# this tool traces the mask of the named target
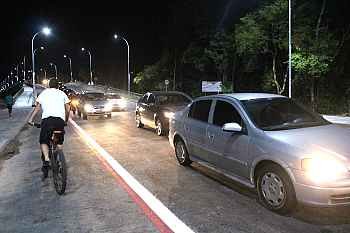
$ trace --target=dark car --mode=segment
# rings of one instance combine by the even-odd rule
[[[136,106],[135,118],[137,127],[141,128],[146,125],[156,130],[157,135],[161,136],[167,133],[169,129],[169,119],[173,116],[175,112],[180,110],[192,102],[192,98],[184,93],[180,92],[147,92],[144,96],[140,98]]]
[[[85,119],[86,121],[88,116],[107,116],[107,118],[111,118],[112,110],[112,105],[109,101],[104,93],[96,92],[85,92],[87,93],[83,93],[80,97],[79,104],[77,108],[79,117],[83,116],[84,121]]]

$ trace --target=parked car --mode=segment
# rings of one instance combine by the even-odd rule
[[[136,127],[141,128],[145,125],[155,129],[158,136],[166,134],[169,128],[169,119],[173,116],[175,112],[182,109],[187,105],[192,102],[191,97],[181,92],[147,92],[144,96],[140,98],[136,106],[135,118],[136,120]]]
[[[350,131],[349,126],[332,124],[324,119],[319,115],[310,111],[286,97],[278,95],[240,93],[242,94],[227,94],[198,98],[189,106],[182,111],[175,114],[170,123],[169,141],[175,150],[176,158],[181,165],[189,165],[193,160],[206,165],[251,188],[255,188],[262,203],[269,209],[282,214],[291,211],[298,202],[319,206],[325,206],[346,205],[350,204],[350,143],[349,145]]]
[[[82,116],[84,120],[87,120],[88,116],[98,115],[101,116],[107,116],[107,118],[111,118],[112,110],[112,105],[108,100],[104,93],[94,92],[85,92],[87,93],[83,93],[80,97],[78,108],[78,114],[80,118]]]
[[[111,103],[112,107],[112,111],[125,111],[127,106],[127,101],[122,97],[118,94],[114,93],[107,93],[106,96],[110,103]]]

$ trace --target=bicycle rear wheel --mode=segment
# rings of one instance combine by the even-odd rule
[[[56,150],[54,153],[54,158],[52,162],[52,168],[54,184],[56,192],[60,195],[64,194],[65,192],[67,180],[67,171],[65,158],[63,152],[60,150]]]

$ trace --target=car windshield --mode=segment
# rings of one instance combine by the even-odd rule
[[[88,93],[86,94],[85,95],[86,99],[89,100],[95,101],[98,100],[106,100],[106,96],[102,93]]]
[[[191,102],[191,100],[184,95],[178,94],[169,94],[165,95],[165,94],[163,95],[157,95],[156,100],[159,105],[185,105]]]
[[[106,97],[108,99],[121,99],[121,96],[116,94],[107,94]]]
[[[319,115],[307,110],[302,106],[287,98],[270,98],[268,99],[247,100],[241,101],[243,105],[247,111],[250,117],[257,127],[267,131],[293,129],[331,124],[324,119]]]

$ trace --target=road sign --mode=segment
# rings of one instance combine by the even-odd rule
[[[220,81],[202,81],[202,92],[222,92],[222,82]]]
[[[170,81],[169,83],[169,80],[165,80],[165,85],[169,85]]]

